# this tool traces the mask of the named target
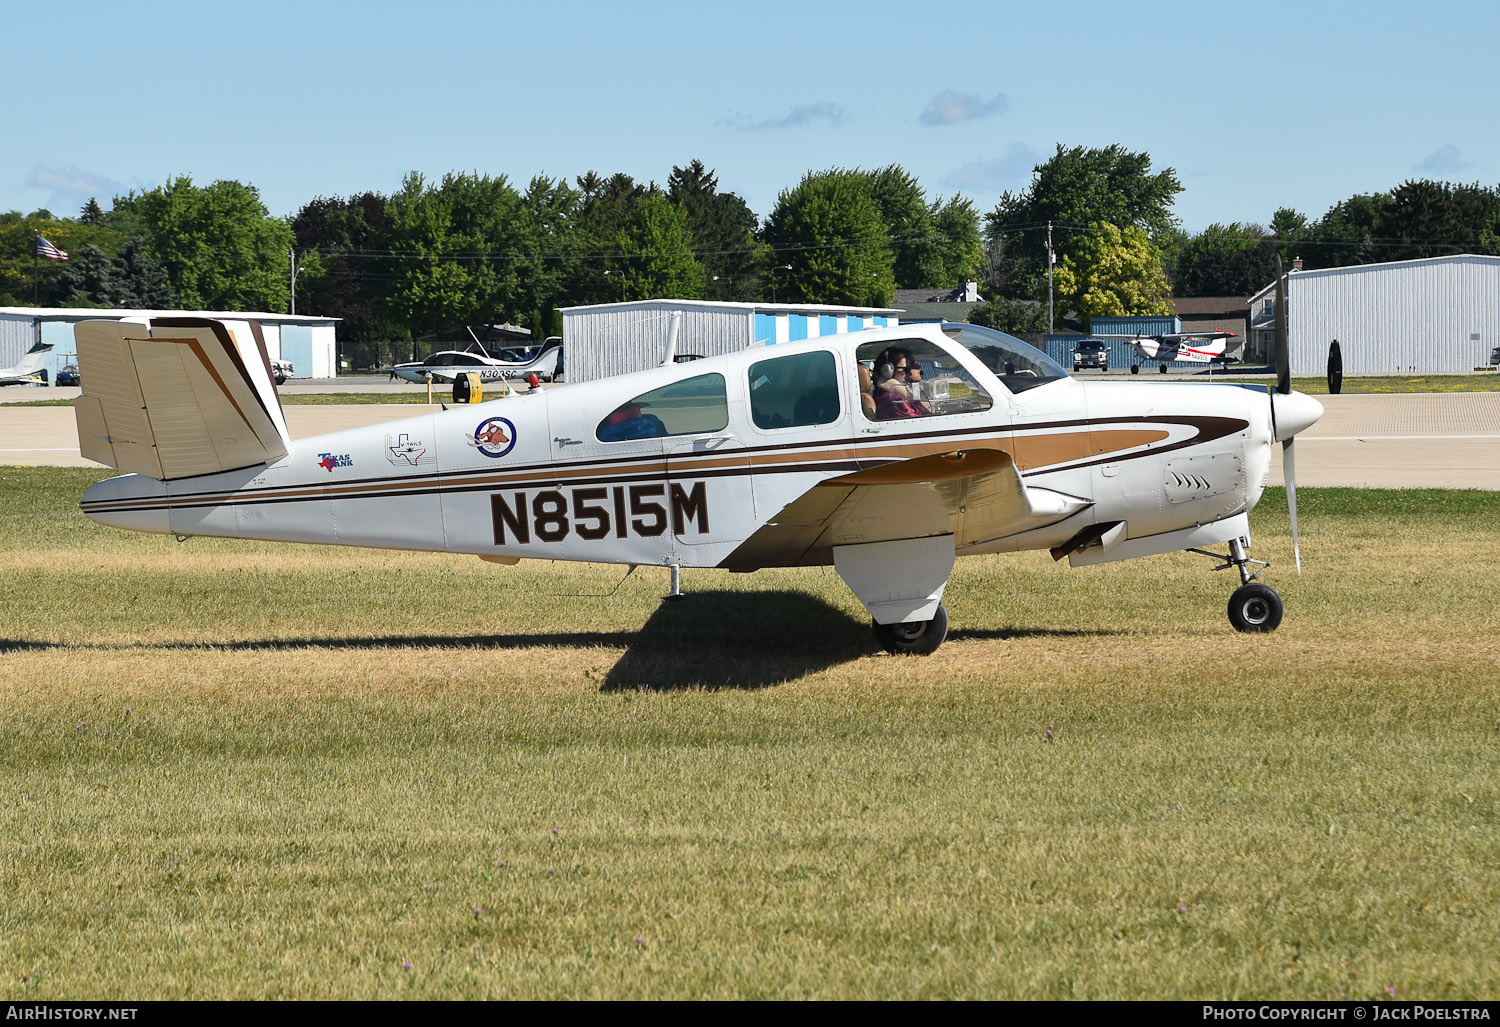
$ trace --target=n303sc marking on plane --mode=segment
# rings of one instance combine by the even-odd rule
[[[1240,570],[1229,618],[1241,631],[1271,631],[1281,620],[1282,601],[1250,570],[1248,513],[1263,494],[1275,441],[1287,444],[1322,413],[1316,401],[1288,390],[1270,394],[1216,385],[1142,385],[1075,380],[1041,352],[1009,336],[968,325],[911,325],[752,348],[727,355],[292,441],[251,325],[226,321],[159,319],[146,323],[84,322],[75,330],[85,384],[77,409],[83,456],[133,472],[89,487],[80,507],[97,522],[140,531],[474,554],[499,564],[534,558],[667,566],[677,596],[680,569],[832,565],[870,613],[880,645],[894,653],[930,653],[947,635],[943,594],[956,556],[1041,549],[1085,566],[1186,549]],[[894,417],[881,389],[902,389],[907,416]]]

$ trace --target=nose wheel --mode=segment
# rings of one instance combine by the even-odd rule
[[[1283,615],[1283,601],[1276,591],[1262,583],[1251,583],[1242,586],[1233,593],[1228,603],[1228,617],[1233,627],[1240,632],[1252,633],[1273,631],[1280,625]]]
[[[1276,630],[1283,618],[1284,604],[1279,594],[1269,586],[1254,581],[1261,571],[1250,571],[1250,564],[1257,564],[1262,570],[1270,565],[1266,562],[1249,558],[1246,551],[1246,539],[1232,539],[1229,543],[1230,553],[1226,555],[1196,548],[1187,551],[1222,561],[1214,570],[1222,570],[1233,566],[1238,570],[1242,584],[1231,596],[1228,606],[1228,619],[1237,631],[1249,633],[1264,633]]]

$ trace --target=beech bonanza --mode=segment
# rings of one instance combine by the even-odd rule
[[[536,558],[668,566],[677,597],[680,569],[832,565],[871,614],[880,646],[893,653],[931,653],[947,636],[944,592],[956,556],[1044,549],[1078,567],[1185,549],[1237,568],[1242,583],[1229,602],[1229,620],[1241,631],[1271,631],[1282,619],[1282,600],[1251,571],[1249,511],[1263,495],[1275,441],[1284,442],[1289,501],[1295,503],[1291,441],[1323,412],[1317,401],[1289,390],[1285,373],[1275,393],[1222,385],[1153,385],[1074,380],[1045,354],[1009,336],[968,325],[917,324],[749,348],[736,353],[435,412],[301,440],[290,439],[253,325],[166,317],[146,323],[86,321],[75,329],[85,389],[76,410],[83,456],[133,472],[89,487],[80,507],[98,522],[140,531],[474,554],[501,564]],[[887,387],[904,378],[909,416],[896,416]]]

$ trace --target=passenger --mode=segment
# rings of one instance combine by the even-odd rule
[[[892,419],[927,416],[931,412],[916,396],[914,386],[921,386],[921,369],[908,349],[892,347],[882,352],[875,361],[875,381],[874,396],[876,408],[876,419]]]

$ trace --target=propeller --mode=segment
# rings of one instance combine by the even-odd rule
[[[1277,425],[1277,396],[1291,396],[1291,382],[1284,273],[1279,253],[1275,259],[1276,273],[1275,306],[1275,330],[1274,355],[1277,378],[1274,395],[1270,395],[1273,435],[1280,437]],[[1283,474],[1287,496],[1289,517],[1297,572],[1301,574],[1300,551],[1297,521],[1294,448],[1295,430],[1283,440]]]

